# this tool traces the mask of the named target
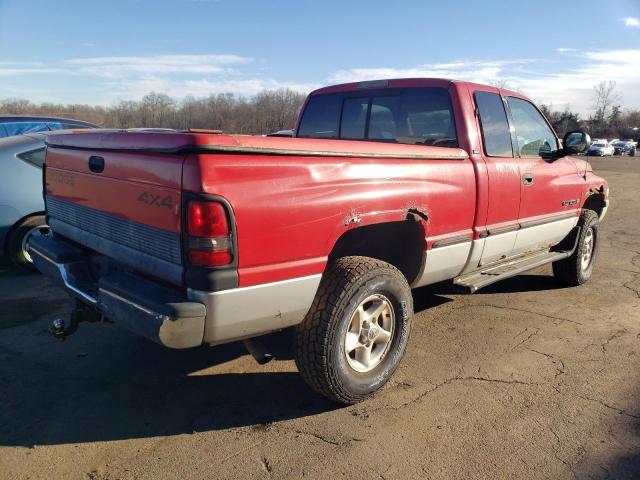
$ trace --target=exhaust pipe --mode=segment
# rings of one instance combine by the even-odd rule
[[[257,337],[255,338],[245,339],[243,343],[248,352],[251,354],[258,364],[263,365],[269,363],[274,357],[270,351],[267,345]]]

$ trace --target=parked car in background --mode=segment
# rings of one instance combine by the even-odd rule
[[[627,142],[632,146],[636,147],[637,146],[637,142],[630,138],[626,139],[623,139],[623,141]]]
[[[40,116],[6,115],[0,115],[0,138],[28,133],[43,132],[56,130],[96,128],[99,126],[91,123],[78,120],[63,118]]]
[[[592,143],[590,147],[587,152],[587,155],[594,156],[601,156],[614,155],[615,150],[613,146],[605,141],[599,140],[599,141]]]
[[[615,142],[611,142],[614,148],[614,155],[623,155],[627,154],[632,146],[629,142],[623,141],[619,141]]]
[[[2,253],[10,258],[14,263],[29,267],[31,263],[31,259],[26,247],[30,236],[47,228],[44,213],[44,204],[42,194],[42,169],[45,152],[45,133],[33,133],[4,138],[0,138],[0,245],[3,249]]]

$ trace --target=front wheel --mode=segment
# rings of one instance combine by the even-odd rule
[[[599,218],[596,212],[592,210],[584,210],[578,224],[581,228],[576,249],[570,257],[552,263],[554,276],[559,280],[567,285],[576,286],[583,284],[591,278],[597,254],[597,250],[599,243]]]
[[[365,399],[383,387],[398,367],[404,355],[408,342],[413,312],[413,306],[410,288],[403,274],[390,264],[373,258],[352,256],[338,259],[324,275],[311,308],[305,319],[296,329],[294,344],[296,364],[303,378],[312,389],[334,401],[347,404],[352,404]]]

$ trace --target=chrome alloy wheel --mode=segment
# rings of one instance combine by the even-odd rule
[[[390,347],[394,332],[395,316],[393,307],[390,301],[382,295],[375,294],[366,298],[357,308],[351,318],[344,342],[344,349],[348,365],[358,372],[366,372],[370,371],[379,365],[387,354]]]
[[[586,233],[584,238],[582,250],[581,262],[581,266],[582,270],[586,270],[588,268],[592,258],[594,248],[595,238],[593,228],[589,228]]]

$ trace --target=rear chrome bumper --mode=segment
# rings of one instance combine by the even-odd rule
[[[88,305],[106,318],[138,334],[171,348],[188,348],[205,344],[216,345],[252,337],[283,329],[301,323],[312,303],[321,279],[320,274],[247,287],[212,292],[189,289],[183,294],[135,273],[123,272],[110,273],[97,278],[90,273],[87,255],[62,237],[49,235],[34,238],[29,247],[35,266],[55,283],[63,288],[72,296]]]
[[[204,303],[189,301],[178,292],[134,274],[126,272],[111,273],[96,279],[90,273],[86,256],[84,252],[65,241],[52,236],[41,236],[30,241],[30,252],[35,266],[55,283],[63,288],[72,296],[88,305],[115,323],[167,347],[180,349],[198,346],[203,343],[206,309]]]

